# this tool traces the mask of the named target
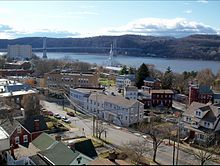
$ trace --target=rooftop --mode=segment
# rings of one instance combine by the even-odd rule
[[[148,82],[152,82],[161,81],[157,78],[149,77],[147,77],[144,79],[144,83],[145,81]]]
[[[32,144],[37,148],[41,150],[45,150],[50,147],[50,146],[56,142],[51,136],[45,133],[42,133],[41,135],[37,137],[33,142],[32,140]]]
[[[211,86],[203,85],[199,85],[199,93],[202,94],[213,94],[213,92],[211,88],[209,87]]]
[[[104,102],[107,102],[122,106],[127,108],[132,106],[137,102],[139,101],[135,100],[132,100],[126,99],[123,97],[118,95],[114,96],[112,95],[98,94],[92,93],[89,98],[90,99],[94,100],[94,101],[96,100]]]
[[[158,90],[152,89],[154,90],[150,90],[151,95],[153,93],[162,93],[165,94],[163,93],[168,94],[174,94],[174,92],[173,91],[168,89],[166,90],[162,89]]]
[[[127,91],[138,91],[138,88],[134,86],[126,86],[125,89]]]
[[[79,88],[75,88],[72,90],[77,90],[78,92],[85,93],[89,94],[91,92],[103,92],[104,88],[85,88],[77,87]],[[71,87],[71,89],[72,89],[72,88]]]
[[[0,126],[0,140],[1,140],[9,138],[9,134]]]

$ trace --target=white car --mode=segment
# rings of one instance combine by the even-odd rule
[[[68,119],[62,119],[63,122],[67,123],[71,123],[72,122]]]

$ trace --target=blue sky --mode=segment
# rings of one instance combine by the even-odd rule
[[[32,36],[63,37],[85,37],[103,35],[141,34],[142,35],[172,36],[179,37],[186,36],[192,34],[219,34],[220,30],[220,22],[218,18],[220,15],[220,1],[195,0],[193,1],[150,1],[144,0],[146,1],[29,1],[0,1],[0,38],[14,38]]]

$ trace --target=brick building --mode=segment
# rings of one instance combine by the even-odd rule
[[[99,74],[96,72],[68,72],[60,70],[55,70],[53,71],[45,74],[44,77],[45,78],[46,86],[51,90],[58,91],[61,89],[66,89],[68,93],[69,92],[69,88],[82,87],[99,87],[99,81],[98,83]]]
[[[189,103],[190,105],[193,101],[203,103],[205,104],[213,100],[213,93],[212,89],[208,86],[206,85],[190,84],[189,87]]]
[[[161,81],[157,78],[150,77],[146,77],[144,81],[144,86],[141,88],[146,89],[160,89],[161,87]]]
[[[172,107],[172,104],[174,92],[171,90],[166,90],[160,89],[162,90],[150,90],[151,98],[152,102],[152,106],[154,107],[157,106],[163,106]]]

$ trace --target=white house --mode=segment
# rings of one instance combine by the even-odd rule
[[[191,139],[193,139],[197,141],[206,141],[208,137],[212,134],[216,135],[215,134],[220,131],[220,104],[209,105],[201,103],[196,102],[192,102],[189,108],[184,112],[183,117],[183,126],[182,133],[186,135]]]
[[[121,96],[109,95],[94,93],[92,93],[87,100],[87,107],[86,105],[87,110],[98,115],[101,118],[105,120],[120,126],[128,126],[135,123],[140,122],[143,120],[144,110],[144,105],[138,101],[136,100],[132,100],[126,99]]]
[[[70,88],[70,97],[71,101],[72,101],[78,105],[83,108],[86,108],[86,105],[87,99],[92,92],[103,93],[103,89],[101,88],[74,88],[76,89]]]
[[[135,83],[135,75],[131,74],[132,75],[120,75],[116,77],[116,86],[118,89],[122,89],[127,86],[133,86]]]
[[[124,88],[124,97],[128,99],[132,99],[137,100],[138,96],[138,88],[134,86],[127,86],[125,87]]]

